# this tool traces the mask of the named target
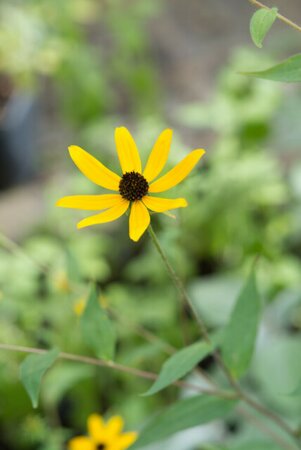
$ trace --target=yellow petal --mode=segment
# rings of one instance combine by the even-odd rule
[[[73,145],[69,147],[69,152],[71,157],[73,161],[82,173],[89,179],[96,184],[110,190],[119,191],[119,183],[121,179],[118,175],[113,172],[106,167],[99,161],[87,152],[81,148]]]
[[[116,440],[116,441],[112,447],[112,450],[125,450],[129,448],[137,439],[138,435],[136,432],[128,432],[120,435]],[[111,446],[110,449],[111,450]]]
[[[156,142],[148,159],[146,166],[144,170],[143,175],[149,183],[153,180],[159,175],[163,168],[167,160],[170,148],[172,136],[172,129],[166,129],[161,133]]]
[[[147,208],[153,211],[158,212],[162,212],[177,208],[186,207],[187,205],[187,201],[183,198],[174,199],[158,198],[151,196],[146,196],[144,197],[143,198],[143,202]]]
[[[193,151],[188,155],[179,163],[172,169],[166,174],[150,185],[149,192],[152,193],[162,192],[167,190],[173,187],[179,183],[185,178],[186,178],[202,156],[205,154],[205,150],[201,149]]]
[[[111,208],[106,210],[106,211],[100,213],[89,217],[80,221],[77,225],[78,228],[82,228],[93,225],[103,223],[110,222],[115,220],[122,216],[126,211],[128,209],[129,203],[128,201],[120,197],[121,200]]]
[[[117,151],[119,159],[123,173],[134,171],[140,173],[141,173],[141,162],[138,150],[134,140],[129,131],[124,127],[120,127],[115,129],[115,139]]]
[[[103,437],[105,426],[103,420],[101,416],[97,414],[91,414],[88,418],[87,423],[87,427],[89,434],[91,438],[94,442],[101,441]]]
[[[147,228],[150,222],[150,217],[149,213],[147,209],[141,201],[136,201],[132,203],[130,215],[129,224],[129,232],[130,238],[134,241],[138,241]]]
[[[91,439],[87,437],[77,437],[69,441],[68,446],[68,450],[95,450],[95,446]]]
[[[105,426],[105,428],[106,440],[114,442],[115,437],[120,434],[124,426],[124,422],[121,416],[114,416],[110,418]]]
[[[110,208],[114,206],[120,200],[121,196],[118,194],[106,194],[104,195],[82,195],[68,196],[64,197],[57,201],[56,206],[67,208],[81,209],[86,210],[100,210]]]

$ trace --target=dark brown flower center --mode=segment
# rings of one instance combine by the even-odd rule
[[[123,175],[121,180],[119,184],[119,191],[121,196],[125,199],[129,201],[141,200],[148,192],[149,186],[147,180],[140,173],[132,171],[133,172],[127,172]]]
[[[106,449],[106,445],[104,444],[99,444],[96,446],[96,450],[105,450]]]

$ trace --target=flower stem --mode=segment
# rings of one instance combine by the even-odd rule
[[[238,413],[242,415],[245,419],[256,427],[263,434],[268,436],[276,443],[285,450],[293,450],[296,448],[287,442],[273,430],[271,429],[263,422],[257,417],[249,413],[248,409],[243,408],[239,407],[241,408],[238,408]]]
[[[161,246],[155,233],[151,225],[149,225],[148,230],[150,236],[154,245],[162,259],[165,266],[173,282],[181,297],[190,308],[200,328],[202,336],[207,343],[211,344],[211,340],[210,340],[208,332],[205,325],[203,321],[200,317],[196,309],[185,288],[182,282],[171,265],[164,251]]]
[[[221,368],[229,383],[233,388],[241,400],[268,418],[289,435],[295,442],[299,449],[301,448],[299,440],[297,439],[295,431],[278,416],[267,408],[256,401],[246,393],[242,389],[225,364],[220,354],[216,350],[213,355],[219,367]],[[190,308],[199,325],[201,334],[205,341],[209,344],[211,344],[211,340],[205,324],[200,317],[182,282],[171,265],[153,229],[150,224],[148,231],[155,246],[175,286],[182,298]]]
[[[291,27],[300,32],[301,32],[301,27],[294,22],[287,18],[281,14],[277,13],[277,18]],[[271,8],[257,0],[249,0],[250,3],[259,8],[270,10]]]

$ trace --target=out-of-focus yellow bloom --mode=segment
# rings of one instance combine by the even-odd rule
[[[61,272],[56,273],[54,279],[54,285],[56,289],[60,292],[65,293],[67,293],[71,291],[71,287],[68,278],[67,273],[64,271],[59,271]]]
[[[88,436],[81,436],[73,438],[68,445],[68,450],[126,450],[137,440],[137,432],[129,432],[123,433],[122,430],[124,426],[123,419],[119,416],[114,416],[105,423],[102,417],[96,414],[91,414],[87,420]]]
[[[74,311],[77,316],[81,316],[85,308],[86,303],[86,299],[84,298],[80,298],[74,305]]]
[[[79,299],[78,299],[74,306],[74,311],[78,317],[82,315],[86,305],[87,299],[85,298],[81,298]],[[100,294],[99,297],[99,302],[100,306],[104,309],[108,308],[108,302],[107,298],[104,295]]]
[[[162,213],[173,209],[187,206],[187,201],[183,198],[174,199],[160,198],[148,194],[159,193],[169,190],[186,178],[205,152],[203,149],[197,149],[191,152],[169,172],[157,179],[165,165],[168,157],[172,136],[172,130],[167,129],[161,133],[155,144],[143,171],[138,150],[133,138],[125,127],[118,127],[115,132],[115,140],[122,173],[121,177],[107,168],[103,164],[81,148],[73,145],[69,147],[70,156],[81,172],[94,183],[117,193],[114,194],[96,195],[80,195],[64,197],[57,202],[57,206],[87,210],[105,210],[97,214],[81,220],[76,227],[81,228],[97,224],[115,221],[130,209],[129,220],[129,235],[132,240],[138,241],[150,224],[150,217],[149,210]]]

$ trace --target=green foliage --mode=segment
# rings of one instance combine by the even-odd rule
[[[224,348],[234,375],[248,372],[242,384],[254,397],[267,404],[294,426],[301,413],[299,395],[294,395],[301,379],[300,352],[301,311],[300,292],[300,174],[288,147],[295,151],[299,144],[298,132],[299,100],[294,91],[283,96],[279,85],[237,74],[239,67],[273,65],[268,57],[244,50],[237,53],[218,78],[215,94],[206,102],[189,104],[173,112],[180,125],[190,129],[189,139],[198,145],[209,136],[208,150],[201,168],[173,194],[187,197],[190,205],[174,219],[153,213],[152,219],[163,246],[188,287],[196,307],[212,331],[228,326]],[[56,211],[53,205],[62,194],[61,184],[56,181],[47,190],[49,209],[44,221],[21,241],[22,248],[32,262],[20,252],[12,254],[0,249],[0,341],[32,346],[57,347],[72,353],[85,354],[88,346],[98,356],[111,358],[117,342],[117,362],[161,374],[150,391],[161,389],[179,378],[204,386],[196,375],[188,373],[200,361],[205,373],[227,390],[223,376],[207,356],[209,349],[200,342],[196,325],[186,310],[180,311],[167,275],[146,237],[135,247],[129,242],[125,220],[78,233],[73,227],[78,212]],[[121,119],[108,114],[116,110],[138,114],[148,112],[156,99],[155,68],[149,56],[145,19],[155,13],[155,2],[108,2],[100,13],[96,2],[83,0],[64,3],[50,0],[23,2],[1,17],[0,41],[1,69],[9,72],[18,86],[31,85],[39,73],[51,78],[68,122],[77,125],[83,145],[101,152],[101,161],[113,163],[112,129]],[[136,429],[151,416],[170,405],[169,409],[155,417],[145,428],[137,445],[167,437],[184,428],[222,418],[220,425],[210,424],[217,444],[189,443],[193,430],[185,432],[185,449],[197,448],[214,450],[279,449],[255,431],[229,401],[197,396],[176,402],[187,390],[172,387],[146,399],[138,394],[149,389],[149,382],[129,375],[67,361],[55,366],[43,378],[41,415],[33,415],[25,392],[17,381],[20,355],[0,351],[0,419],[4,434],[0,439],[0,448],[63,450],[73,432],[82,432],[88,415],[94,411],[110,416],[116,413],[124,416],[129,429]],[[257,253],[262,255],[257,270],[260,289],[268,302],[261,322],[265,332],[256,351],[252,355],[259,310],[257,293],[251,280],[235,307],[235,300]],[[160,116],[137,119],[138,139],[145,157],[151,148],[154,138],[165,126]],[[79,174],[66,180],[66,190],[71,193],[99,193],[99,189],[87,184]],[[189,144],[178,140],[176,132],[170,164],[181,160]],[[89,39],[100,26],[112,46],[109,50]],[[87,285],[92,283],[102,287],[104,308],[100,307],[96,294],[87,294]],[[165,342],[180,350],[168,360]],[[113,312],[115,334],[107,317],[106,306]],[[89,299],[83,318],[77,318],[78,305],[86,305]],[[294,103],[289,116],[284,106],[293,97]],[[174,440],[160,448],[175,450]],[[152,333],[149,341],[143,332],[144,328]],[[39,39],[32,38],[33,30],[39,30]],[[218,445],[222,427],[223,446]],[[225,433],[225,426],[234,431]],[[25,29],[29,40],[23,39]],[[180,314],[184,323],[179,327]],[[15,424],[21,432],[15,434]]]
[[[53,365],[57,358],[59,354],[59,350],[54,349],[46,353],[40,354],[33,354],[26,357],[22,363],[20,367],[20,378],[32,402],[33,407],[36,408],[38,405],[38,398],[42,379],[48,369]]]
[[[301,396],[301,385],[299,385],[293,392],[291,395],[296,396]]]
[[[214,346],[209,345],[205,342],[197,342],[177,352],[168,359],[164,364],[157,379],[148,391],[143,395],[152,395],[158,392],[177,380],[183,377],[187,374],[201,361],[210,353],[214,350]]]
[[[87,304],[81,318],[81,326],[83,339],[99,358],[113,360],[115,352],[116,333],[113,325],[107,314],[100,305],[99,299],[99,295],[96,288],[93,287],[88,298]]]
[[[296,83],[301,81],[301,54],[297,54],[292,56],[280,63],[265,70],[258,71],[254,71],[242,72],[243,75],[247,75],[251,77],[261,78],[268,80],[284,82],[289,83]]]
[[[260,296],[258,292],[256,284],[255,273],[252,271],[237,300],[231,315],[229,323],[223,333],[222,354],[225,361],[232,374],[237,378],[243,375],[249,367],[253,353],[262,308]]]
[[[157,109],[157,92],[154,72],[149,56],[149,44],[144,27],[146,20],[157,13],[156,1],[152,2],[152,7],[148,7],[149,2],[145,0],[134,1],[129,4],[114,0],[104,8],[95,0],[79,0],[62,4],[56,0],[43,0],[39,2],[30,0],[23,4],[17,1],[0,4],[0,71],[10,75],[13,85],[38,92],[40,75],[50,77],[58,93],[59,106],[58,110],[71,124],[79,127],[97,120],[124,105],[135,114]],[[94,27],[100,27],[105,30],[107,40],[111,41],[113,58],[108,54],[108,50],[90,38],[88,30]],[[139,101],[143,93],[144,102]]]
[[[262,44],[265,37],[275,21],[277,17],[278,9],[274,8],[269,9],[261,8],[253,14],[250,23],[250,31],[252,39],[254,43],[257,47],[262,48]]]
[[[140,433],[138,440],[132,447],[134,449],[139,448],[166,438],[175,433],[181,430],[207,423],[213,420],[224,417],[233,409],[237,402],[232,400],[226,400],[213,397],[208,397],[203,395],[184,399],[175,403],[163,413],[160,413],[151,420]]]

